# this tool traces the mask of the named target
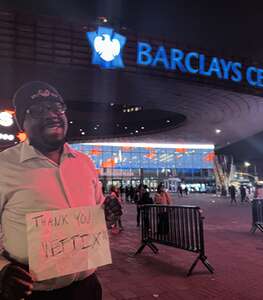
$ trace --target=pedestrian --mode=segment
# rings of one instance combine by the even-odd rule
[[[129,202],[129,198],[130,194],[129,186],[127,184],[125,187],[125,199],[127,203]]]
[[[184,190],[186,197],[188,195],[189,191],[187,186],[185,186]]]
[[[244,203],[246,200],[246,189],[242,184],[240,187],[240,191],[241,203]]]
[[[165,190],[164,186],[162,183],[158,185],[157,190],[157,191],[154,197],[154,201],[156,204],[169,205],[171,204],[171,198],[168,192],[166,191]]]
[[[183,197],[183,189],[181,185],[182,184],[179,184],[177,190],[178,196]]]
[[[123,185],[121,184],[119,188],[119,190],[121,198],[122,198],[125,191]]]
[[[28,259],[26,221],[25,216],[29,213],[41,211],[56,210],[74,207],[102,205],[104,199],[100,182],[93,164],[87,156],[71,148],[66,142],[66,136],[68,125],[66,114],[66,105],[62,97],[55,88],[44,82],[34,81],[24,85],[14,94],[13,101],[15,107],[17,124],[26,134],[28,138],[23,142],[0,153],[0,207],[2,231],[2,245],[4,250],[0,258],[0,273],[1,299],[18,300],[22,299],[39,300],[79,300],[83,299],[102,300],[102,290],[101,285],[93,269],[39,282],[34,282],[28,268]]]
[[[229,189],[231,201],[230,203],[232,204],[234,201],[237,205],[236,196],[236,189],[234,185],[230,185]]]
[[[119,207],[119,211],[116,215],[116,212],[113,217],[112,230],[113,233],[117,233],[123,230],[122,222],[121,217],[123,213],[122,212],[122,200],[120,196],[120,194],[116,186],[112,185],[110,188],[110,194],[108,200],[106,197],[106,201],[110,201],[115,202],[108,205],[113,206]]]
[[[169,214],[165,206],[162,206],[157,209],[157,217],[158,221],[157,226],[157,233],[163,235],[164,235],[168,234],[169,230]],[[171,203],[171,198],[169,194],[165,189],[163,184],[161,183],[157,186],[157,191],[154,198],[154,202],[157,204],[164,205],[170,205]]]
[[[141,207],[142,205],[153,204],[153,200],[150,196],[149,190],[147,185],[141,185],[139,186],[138,199],[136,203],[137,207],[137,219],[136,217],[137,223],[137,227],[141,226],[140,225],[141,213]]]
[[[135,198],[134,200],[136,192],[136,188],[133,187],[133,185],[131,185],[129,190],[130,200],[131,203],[135,203]]]

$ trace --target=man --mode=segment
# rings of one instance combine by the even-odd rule
[[[234,203],[234,201],[237,205],[236,196],[236,189],[234,185],[230,185],[229,189],[231,201],[230,204]]]
[[[242,185],[241,184],[240,189],[241,203],[244,203],[246,200],[246,188]]]
[[[182,184],[179,184],[177,189],[178,195],[179,196],[183,197],[183,189],[181,185]]]
[[[149,190],[147,185],[143,185],[141,184],[138,189],[139,191],[138,196],[138,200],[136,201],[137,209],[137,215],[136,219],[137,221],[137,227],[141,226],[140,225],[141,213],[141,206],[144,205],[153,204],[153,200],[150,196]],[[147,217],[144,219],[147,219],[147,221],[146,223],[150,222],[148,220],[148,210],[147,213]]]
[[[51,86],[46,83],[35,81],[24,85],[15,94],[13,100],[16,111],[16,117],[19,127],[25,131],[28,137],[26,141],[8,149],[0,153],[0,207],[3,238],[2,242],[4,250],[0,259],[0,283],[1,299],[18,300],[22,299],[39,300],[46,299],[51,300],[80,299],[100,300],[102,292],[100,284],[93,270],[90,270],[40,282],[34,282],[28,268],[26,225],[25,218],[26,214],[41,211],[56,210],[74,207],[93,205],[100,205],[104,200],[100,184],[94,166],[87,156],[70,148],[65,139],[68,127],[66,113],[66,106],[60,94]]]

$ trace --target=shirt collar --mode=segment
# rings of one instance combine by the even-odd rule
[[[23,162],[28,160],[37,158],[41,159],[45,159],[46,157],[31,145],[30,146],[29,141],[28,139],[23,142],[22,142],[20,158],[20,163],[24,163]],[[70,147],[66,142],[64,145],[62,156],[62,158],[71,157],[76,157],[76,151]]]
[[[70,147],[68,143],[65,143],[64,145],[63,154],[61,155],[65,156],[64,155],[68,157],[73,157],[75,158],[77,154],[77,152],[73,149]]]

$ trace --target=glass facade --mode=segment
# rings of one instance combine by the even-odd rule
[[[213,166],[214,153],[213,149],[173,148],[143,147],[135,147],[131,145],[117,146],[81,143],[77,144],[70,144],[73,148],[86,154],[92,159],[97,169],[101,179],[106,186],[110,184],[129,185],[136,185],[142,182],[153,188],[157,187],[158,182],[171,177],[175,177],[179,178],[186,183],[205,183],[213,181],[214,177]]]

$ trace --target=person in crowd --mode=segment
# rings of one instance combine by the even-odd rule
[[[106,189],[105,185],[103,183],[102,186],[102,191],[103,195],[105,195]]]
[[[138,199],[136,203],[137,207],[137,219],[136,217],[137,223],[137,227],[141,226],[140,225],[141,211],[141,207],[142,205],[153,204],[153,200],[150,196],[149,190],[147,185],[142,185],[141,183],[138,188]]]
[[[169,230],[169,214],[166,208],[167,207],[159,207],[161,208],[157,210],[157,217],[158,221],[157,226],[157,233],[163,235],[164,235],[168,234]],[[168,205],[172,204],[170,194],[166,191],[165,190],[164,186],[161,182],[157,187],[157,191],[154,198],[154,202],[157,204],[164,205]]]
[[[135,199],[136,189],[132,186],[134,185],[131,185],[129,191],[130,198],[130,202],[133,203],[135,202],[135,200],[134,197]]]
[[[188,188],[189,187],[185,186],[184,191],[185,195],[187,196],[189,192]]]
[[[263,186],[261,185],[256,185],[254,189],[254,197],[257,199],[263,199]]]
[[[160,183],[157,188],[157,191],[154,197],[154,203],[159,204],[166,205],[170,205],[171,203],[171,199],[170,194],[166,191],[165,190],[164,185],[161,183]]]
[[[137,186],[136,187],[134,190],[132,201],[132,203],[133,203],[137,204],[140,200],[141,194],[141,185]]]
[[[126,185],[125,188],[125,198],[126,202],[129,202],[130,190],[128,185]]]
[[[118,202],[115,204],[116,208],[119,204],[119,213],[116,215],[115,213],[115,221],[113,225],[113,231],[115,232],[116,229],[116,232],[122,231],[123,229],[121,217],[122,215],[122,200],[119,192],[116,186],[112,185],[110,189],[110,195],[111,201],[113,201]]]
[[[125,191],[123,185],[121,184],[119,188],[120,196],[122,200],[123,196],[123,195]]]
[[[234,185],[230,185],[229,190],[231,200],[230,204],[231,202],[231,204],[235,202],[236,203],[237,203],[236,198],[236,189]]]
[[[243,184],[242,186],[241,184],[240,189],[241,204],[242,202],[243,204],[246,200],[246,189]]]
[[[181,185],[182,184],[179,184],[177,190],[178,196],[183,197],[183,189]]]
[[[66,114],[66,106],[62,97],[55,88],[44,82],[35,81],[23,85],[14,95],[13,102],[15,107],[17,124],[26,133],[28,138],[23,142],[1,152],[0,157],[0,204],[3,252],[0,257],[0,299],[18,300],[22,299],[39,300],[79,300],[83,299],[102,300],[102,289],[94,269],[38,282],[34,281],[28,267],[28,252],[27,245],[26,214],[41,211],[56,210],[74,207],[103,205],[104,200],[102,189],[95,168],[91,160],[84,154],[72,149],[66,142],[66,136],[68,125]]]

